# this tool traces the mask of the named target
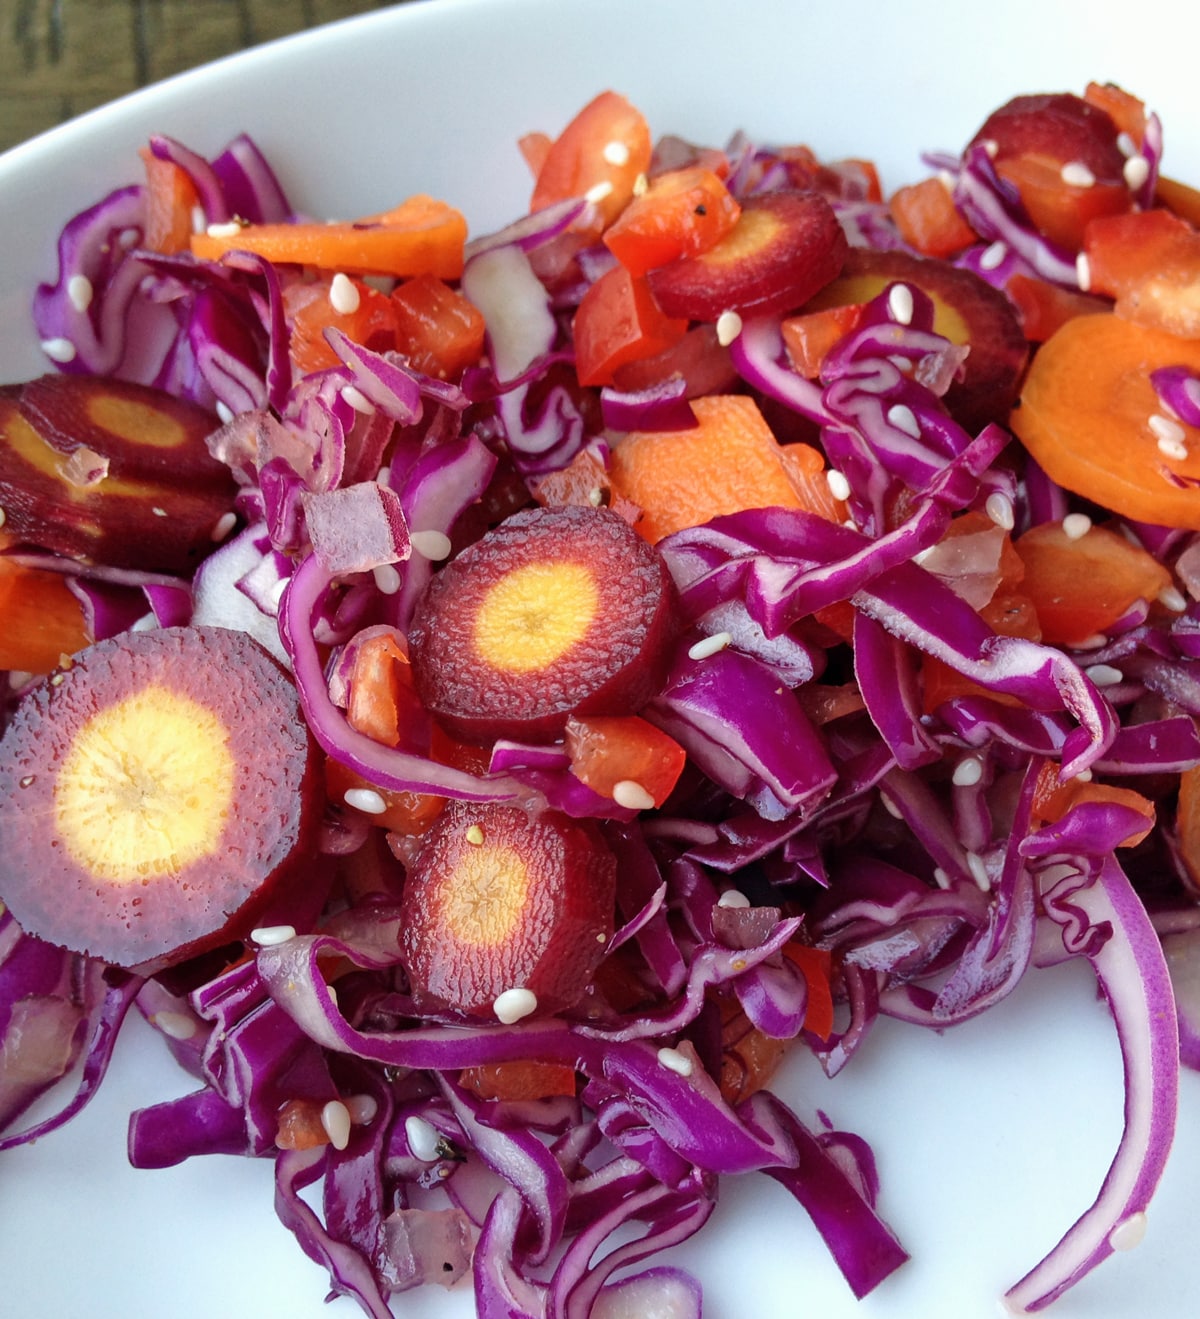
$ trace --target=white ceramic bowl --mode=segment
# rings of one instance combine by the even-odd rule
[[[0,380],[17,380],[45,369],[26,313],[33,283],[54,273],[54,238],[67,217],[115,185],[138,178],[137,148],[151,131],[168,132],[209,153],[244,128],[266,149],[294,201],[320,215],[367,213],[419,189],[461,206],[477,232],[515,217],[528,199],[528,179],[515,142],[528,129],[555,131],[596,91],[613,86],[640,105],[655,130],[721,143],[738,127],[763,140],[807,142],[823,156],[864,155],[878,160],[887,189],[921,176],[920,151],[959,148],[991,109],[1018,92],[1081,90],[1089,79],[1114,80],[1147,99],[1166,123],[1166,172],[1200,181],[1200,131],[1194,121],[1194,52],[1174,4],[1022,0],[984,9],[863,0],[842,6],[785,0],[424,0],[265,46],[159,85],[42,136],[0,158]],[[673,1257],[705,1282],[705,1318],[973,1319],[998,1313],[997,1296],[1045,1251],[1094,1197],[1120,1133],[1122,1090],[1116,1039],[1083,967],[1030,974],[1015,996],[982,1019],[941,1036],[883,1024],[845,1074],[830,1083],[808,1059],[793,1058],[782,1089],[804,1116],[819,1110],[873,1142],[883,1182],[881,1209],[915,1258],[863,1303],[855,1302],[799,1208],[763,1177],[728,1185],[712,1224]],[[324,1305],[325,1279],[273,1218],[270,1165],[215,1157],[161,1172],[132,1172],[124,1161],[125,1118],[130,1109],[183,1093],[191,1086],[137,1020],[131,1023],[99,1098],[74,1124],[35,1146],[0,1156],[0,1275],[5,1312],[26,1319],[66,1316],[191,1319],[349,1319],[359,1311],[348,1299]],[[1186,1076],[1177,1149],[1138,1251],[1112,1259],[1054,1308],[1059,1319],[1185,1319],[1200,1294],[1200,1253],[1194,1247],[1194,1181],[1200,1166],[1200,1081]],[[468,1319],[474,1312],[469,1289],[400,1297],[396,1309],[410,1319]]]

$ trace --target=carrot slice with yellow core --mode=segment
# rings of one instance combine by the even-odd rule
[[[1069,490],[1120,515],[1153,524],[1200,530],[1200,429],[1167,417],[1149,375],[1160,367],[1183,366],[1200,373],[1200,341],[1186,340],[1109,314],[1075,317],[1061,326],[1039,350],[1029,370],[1010,425],[1024,445],[1051,478]],[[1177,444],[1163,443],[1163,431],[1177,438]]]
[[[512,672],[534,672],[554,663],[585,637],[594,620],[600,602],[593,571],[582,563],[561,562],[552,564],[534,563],[510,572],[489,589],[480,605],[476,627],[476,645],[482,657],[492,666]]]
[[[530,879],[520,854],[515,848],[501,844],[489,844],[485,841],[463,850],[455,860],[447,880],[444,913],[447,929],[454,939],[478,948],[492,947],[503,943],[517,927],[526,906]]]

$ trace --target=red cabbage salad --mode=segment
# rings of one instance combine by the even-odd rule
[[[1163,127],[1131,91],[1095,82],[1082,91],[1019,95],[888,196],[869,160],[822,160],[818,146],[658,137],[625,97],[605,91],[564,127],[520,140],[532,183],[529,211],[498,232],[472,236],[455,208],[425,195],[338,222],[301,215],[249,135],[209,159],[170,137],[151,138],[124,186],[68,221],[31,309],[47,372],[0,388],[0,665],[8,674],[0,753],[0,1150],[49,1135],[95,1095],[128,1013],[148,1020],[196,1088],[131,1115],[128,1157],[146,1170],[217,1152],[274,1160],[277,1214],[341,1294],[383,1319],[396,1292],[470,1278],[480,1319],[701,1314],[699,1284],[658,1255],[705,1225],[727,1176],[762,1172],[788,1190],[860,1298],[905,1264],[904,1224],[882,1221],[873,1151],[830,1119],[805,1123],[771,1089],[787,1051],[809,1050],[831,1078],[853,1062],[881,1016],[941,1032],[988,1009],[1036,969],[1083,958],[1111,1012],[1125,1068],[1125,1127],[1091,1202],[1003,1297],[1012,1314],[1042,1309],[1140,1233],[1172,1144],[1180,1066],[1200,1066],[1200,672],[1200,193],[1162,172]]]

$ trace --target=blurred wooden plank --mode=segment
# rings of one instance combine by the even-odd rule
[[[333,20],[387,7],[391,0],[0,0],[0,150],[127,92],[229,53]]]

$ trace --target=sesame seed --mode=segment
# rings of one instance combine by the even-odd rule
[[[1172,451],[1183,449],[1182,456],[1186,457],[1186,432],[1180,424],[1172,419],[1156,412],[1150,416],[1147,423],[1161,450],[1165,446]]]
[[[956,763],[952,775],[952,782],[957,786],[972,786],[978,784],[983,776],[983,767],[982,762],[977,756],[965,756]]]
[[[987,155],[992,158],[995,158],[999,150],[999,145],[995,140],[989,139],[983,139],[980,143]]]
[[[643,196],[649,187],[649,181],[647,177],[644,173],[639,173],[635,179],[633,184],[632,191],[634,196]]]
[[[280,945],[287,942],[296,937],[297,931],[293,925],[276,925],[272,926],[259,927],[251,931],[250,938],[253,942],[263,947]]]
[[[627,809],[636,810],[648,810],[655,806],[654,798],[642,785],[632,780],[620,780],[614,786],[612,792],[613,801],[618,805]]]
[[[236,514],[230,510],[221,515],[213,527],[211,534],[211,538],[214,543],[218,543],[224,540],[236,526],[237,520]]]
[[[482,827],[478,823],[470,825],[467,829],[465,836],[468,843],[474,846],[480,846],[484,843],[485,837]]]
[[[19,786],[23,788],[27,788],[33,785],[36,781],[36,776],[32,775],[24,775],[19,781]],[[32,675],[24,675],[27,677],[32,677]]]
[[[1077,773],[1074,777],[1081,782],[1090,782],[1093,778],[1093,771],[1089,768],[1085,768]]]
[[[893,799],[885,793],[880,793],[880,801],[889,814],[894,818],[899,819],[904,818],[899,807]]]
[[[353,409],[363,415],[373,415],[376,410],[375,406],[367,396],[353,384],[347,384],[342,386],[339,392],[343,400]]]
[[[888,308],[890,316],[898,323],[904,325],[910,324],[914,313],[914,303],[911,289],[903,283],[899,283],[893,286],[888,296]]]
[[[1123,176],[1126,184],[1132,191],[1136,191],[1144,185],[1150,175],[1150,166],[1148,161],[1141,153],[1130,156],[1125,162],[1123,168]]]
[[[269,588],[268,595],[273,604],[277,607],[281,604],[283,596],[289,584],[289,578],[280,578]]]
[[[690,659],[701,660],[709,657],[721,651],[731,644],[732,636],[729,632],[725,631],[706,636],[692,645],[687,652]]]
[[[603,148],[602,155],[605,162],[614,166],[624,166],[629,162],[630,156],[629,150],[625,143],[618,141],[609,141]]]
[[[1091,281],[1090,263],[1086,253],[1081,251],[1077,256],[1075,263],[1077,280],[1080,291],[1086,292],[1090,289]]]
[[[1005,530],[1012,530],[1015,524],[1015,513],[1011,499],[1006,495],[1000,492],[991,492],[985,502],[985,512],[994,524]]]
[[[1116,667],[1106,664],[1096,664],[1088,667],[1084,670],[1085,675],[1098,687],[1113,686],[1123,681],[1123,673]]]
[[[347,1097],[344,1102],[349,1113],[352,1123],[360,1126],[369,1124],[377,1114],[379,1106],[375,1097],[369,1094],[360,1094],[353,1096]]]
[[[1095,175],[1083,161],[1068,161],[1061,167],[1060,176],[1063,183],[1070,187],[1089,188],[1095,185],[1096,181]]]
[[[1128,157],[1134,154],[1138,150],[1137,145],[1132,136],[1126,131],[1122,131],[1117,136],[1116,143],[1122,154]]]
[[[1108,1241],[1115,1251],[1127,1251],[1134,1248],[1141,1243],[1145,1236],[1147,1225],[1147,1216],[1143,1211],[1131,1215],[1116,1225],[1109,1234]]]
[[[886,415],[888,423],[896,429],[913,438],[921,438],[921,427],[912,409],[904,404],[896,404],[889,408]]]
[[[437,530],[410,532],[410,542],[413,549],[427,559],[434,561],[444,560],[450,555],[452,547],[449,537]]]
[[[87,276],[78,273],[71,276],[67,283],[66,290],[68,298],[73,308],[80,313],[85,312],[92,302],[94,295],[94,288],[92,282]]]
[[[502,1024],[513,1024],[530,1015],[537,1009],[537,998],[533,992],[523,987],[516,987],[502,992],[493,1003],[493,1013]]]
[[[1108,644],[1108,639],[1106,635],[1102,633],[1097,633],[1091,635],[1076,643],[1075,650],[1094,650],[1099,649]]]
[[[1086,536],[1092,527],[1092,520],[1088,515],[1081,513],[1071,513],[1064,517],[1061,524],[1064,534],[1071,540],[1078,540]]]
[[[135,226],[129,226],[122,230],[118,236],[118,245],[123,249],[127,250],[132,248],[140,242],[142,238],[142,231]]]
[[[991,889],[991,883],[984,860],[979,854],[969,850],[966,854],[967,867],[978,888],[985,893]]]
[[[1001,264],[1007,255],[1007,245],[1002,241],[998,240],[990,244],[981,255],[979,259],[980,268],[986,270],[993,270]]]
[[[393,595],[398,592],[402,584],[400,574],[394,564],[388,563],[376,565],[373,570],[373,577],[377,588],[383,595]]]
[[[1188,448],[1182,441],[1176,441],[1165,438],[1159,438],[1156,443],[1157,450],[1166,458],[1179,462],[1185,461],[1188,457]]]
[[[3,507],[0,507],[0,528],[3,528],[7,519],[7,515]]]
[[[206,228],[206,215],[202,206],[197,205],[192,208],[191,215],[191,227],[193,233],[198,234],[205,232]]]
[[[728,310],[721,313],[716,322],[716,332],[719,345],[724,347],[731,345],[741,332],[743,325],[742,317],[736,312]]]
[[[738,889],[730,888],[721,893],[717,903],[717,907],[742,909],[747,908],[751,905],[748,897]]]
[[[844,474],[838,469],[831,468],[826,471],[826,480],[830,491],[834,498],[840,501],[844,501],[850,498],[852,492],[849,482]]]
[[[343,799],[346,805],[367,814],[378,815],[385,813],[387,809],[387,804],[382,796],[376,790],[365,788],[350,788],[344,794]]]
[[[1173,585],[1168,585],[1158,594],[1157,601],[1165,608],[1173,612],[1183,612],[1187,607],[1187,600],[1181,591]]]
[[[215,405],[218,418],[222,423],[227,424],[231,422],[234,417],[234,412],[223,402],[218,400]]]
[[[944,869],[940,867],[935,867],[933,871],[933,878],[938,887],[942,889],[949,889],[950,885],[950,880],[948,875]]]
[[[197,1032],[198,1026],[196,1019],[188,1014],[166,1010],[151,1015],[150,1023],[170,1038],[182,1041],[193,1038]]]
[[[664,1067],[683,1077],[690,1077],[694,1069],[693,1062],[688,1056],[676,1049],[668,1047],[658,1049],[657,1056],[658,1062]]]
[[[50,677],[49,682],[52,687],[59,687],[65,681],[65,676],[62,672],[57,672]]]
[[[66,363],[74,360],[77,354],[76,346],[68,339],[64,337],[56,337],[41,341],[41,348],[45,355],[55,362]]]
[[[349,1143],[352,1125],[349,1111],[344,1103],[339,1100],[334,1100],[325,1104],[321,1111],[321,1123],[333,1147],[338,1150],[345,1150]]]
[[[152,506],[151,511],[154,516],[162,518],[166,518],[168,514],[166,510],[158,506]]]
[[[432,1124],[420,1116],[413,1114],[404,1119],[405,1136],[411,1155],[424,1162],[436,1162],[440,1156],[442,1143],[440,1134]]]
[[[587,202],[594,204],[604,200],[614,191],[613,184],[606,179],[590,187],[584,195]]]
[[[209,224],[206,229],[207,236],[218,239],[234,237],[240,233],[243,227],[237,220]]]
[[[334,311],[340,314],[349,315],[358,311],[361,301],[359,291],[352,281],[343,272],[337,272],[332,277],[328,292],[328,299]]]

